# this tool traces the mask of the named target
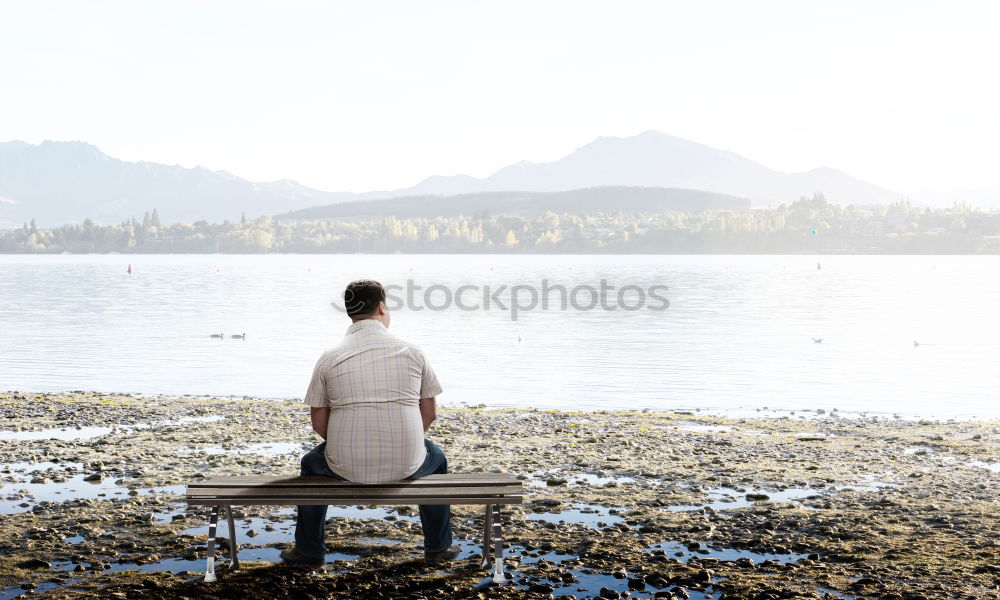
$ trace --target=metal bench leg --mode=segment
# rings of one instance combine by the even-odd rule
[[[483,548],[482,552],[483,558],[481,568],[485,569],[489,568],[492,548],[491,547],[492,510],[493,506],[488,504],[487,503],[484,518],[483,541]]]
[[[230,554],[231,561],[230,566],[231,570],[240,568],[238,557],[238,549],[235,524],[234,523],[232,507],[231,505],[227,505],[227,512],[231,553]]]
[[[214,569],[215,537],[216,539],[217,525],[220,507],[219,505],[213,505],[210,520],[207,547],[207,556],[206,571],[204,579],[205,582],[214,582],[217,580]]]
[[[494,583],[504,583],[506,580],[503,569],[503,541],[500,514],[500,504],[492,505],[493,510],[493,514],[492,518],[494,530],[494,545],[495,543],[494,558],[495,564],[493,576]]]

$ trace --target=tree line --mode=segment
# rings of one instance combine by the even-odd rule
[[[877,206],[842,206],[828,203],[821,193],[789,204],[759,209],[646,212],[630,214],[612,211],[581,215],[548,213],[532,216],[477,214],[473,216],[422,218],[383,217],[364,220],[326,220],[282,222],[268,216],[250,220],[163,224],[157,211],[115,225],[100,225],[87,218],[82,224],[40,229],[34,222],[0,234],[0,252],[11,253],[272,253],[802,253],[1000,253],[1000,213],[976,210],[960,203],[945,209],[916,208],[907,201]]]

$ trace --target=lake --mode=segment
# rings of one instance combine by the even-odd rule
[[[1000,418],[1000,256],[680,256],[364,255],[1,255],[0,260],[0,389],[31,391],[87,390],[173,395],[302,397],[318,354],[341,338],[350,320],[332,306],[348,280],[365,277],[404,287],[411,281],[415,305],[392,311],[391,331],[422,346],[443,384],[442,404],[581,409],[682,409],[732,413],[817,410],[942,418]],[[544,279],[550,289],[548,309],[530,308],[533,289],[538,305]],[[602,279],[611,287],[603,308],[587,287],[599,290]],[[511,314],[510,287],[516,285],[520,310]],[[566,310],[554,285],[566,288]]]

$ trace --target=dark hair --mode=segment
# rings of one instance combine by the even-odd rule
[[[373,280],[356,280],[349,283],[344,292],[344,305],[348,316],[354,317],[358,316],[369,315],[375,312],[379,303],[386,300],[385,290],[381,283]]]

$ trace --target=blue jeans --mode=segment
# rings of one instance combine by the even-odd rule
[[[297,551],[302,555],[314,558],[325,556],[324,530],[328,505],[299,505],[296,519],[295,544]],[[429,552],[450,548],[452,544],[451,519],[450,505],[420,505],[419,510],[424,539],[424,551]],[[325,455],[326,442],[322,442],[301,458],[301,475],[321,475],[339,480],[347,480],[331,470],[326,462]],[[414,479],[433,474],[444,474],[448,472],[446,458],[442,450],[430,441],[425,439],[427,454],[423,465],[408,478]]]

